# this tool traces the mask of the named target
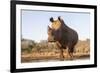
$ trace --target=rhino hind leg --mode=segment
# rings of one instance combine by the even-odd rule
[[[74,59],[73,53],[74,51],[74,47],[70,47],[72,48],[68,48],[68,53],[70,57],[69,59],[72,60]]]
[[[70,57],[69,60],[73,60],[74,59],[73,54],[71,51],[69,54]]]

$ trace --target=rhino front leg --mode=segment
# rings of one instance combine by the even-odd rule
[[[63,61],[64,59],[63,49],[60,49],[60,60]]]

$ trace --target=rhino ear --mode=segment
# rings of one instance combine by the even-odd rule
[[[50,19],[51,23],[52,22],[54,21],[52,16]]]
[[[58,20],[62,21],[60,20],[62,20],[61,16],[58,16]]]

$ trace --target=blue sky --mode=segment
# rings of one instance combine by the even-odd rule
[[[27,10],[22,10],[21,12],[22,20],[21,25],[22,23],[22,37],[27,39],[31,39],[37,42],[39,42],[41,40],[47,40],[48,35],[47,34],[47,26],[52,23],[49,21],[50,17],[54,17],[52,18],[57,19],[59,15],[60,16],[61,16],[64,21],[65,21],[66,25],[72,28],[78,32],[79,38],[81,40],[89,38],[90,34],[90,15],[89,13],[85,13],[77,12],[78,13],[74,12],[62,12],[58,11],[60,12],[45,11],[41,11]]]

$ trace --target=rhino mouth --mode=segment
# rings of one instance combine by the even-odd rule
[[[56,43],[54,42],[48,42],[48,45],[56,45]]]
[[[55,38],[52,36],[53,37],[48,37],[48,42],[55,42]]]
[[[53,42],[57,42],[54,40],[49,40],[47,41],[52,43]]]

